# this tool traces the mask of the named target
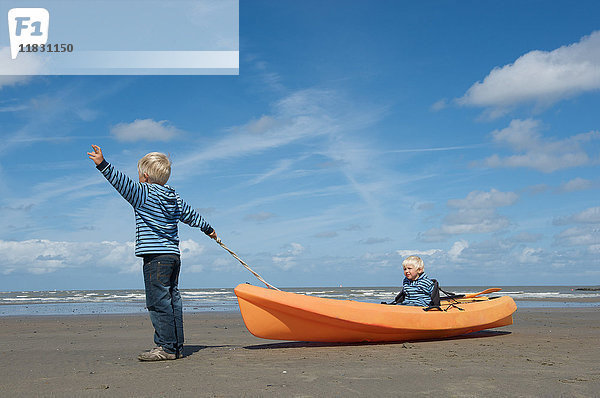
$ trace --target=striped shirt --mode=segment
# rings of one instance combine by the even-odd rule
[[[198,227],[207,235],[213,232],[213,228],[193,209],[180,197],[174,189],[166,185],[136,182],[115,168],[105,160],[96,167],[133,208],[136,220],[136,236],[135,255],[141,257],[150,254],[180,254],[179,248],[178,225],[179,220],[193,227]]]
[[[405,300],[401,303],[404,305],[419,306],[429,306],[431,299],[431,295],[433,291],[434,285],[433,281],[424,273],[419,276],[419,278],[413,281],[405,277],[403,281],[403,289],[406,294]]]

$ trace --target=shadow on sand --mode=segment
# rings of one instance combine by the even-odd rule
[[[184,345],[184,347],[183,351],[184,357],[187,357],[193,355],[193,354],[205,349],[212,348],[218,348],[237,347],[233,345],[217,345],[213,346],[201,345]]]
[[[297,348],[318,347],[363,346],[368,345],[382,345],[401,344],[407,349],[406,343],[436,341],[448,341],[468,339],[486,338],[507,335],[511,334],[511,332],[505,331],[490,331],[486,330],[457,336],[437,339],[431,339],[415,340],[395,342],[364,342],[342,343],[310,342],[287,342],[263,344],[257,345],[246,346],[242,348],[253,350],[268,349]]]

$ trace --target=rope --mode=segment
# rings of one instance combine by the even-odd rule
[[[243,260],[239,258],[239,256],[222,243],[221,239],[217,239],[216,242],[223,248],[227,251],[235,258],[249,271],[258,279],[262,282],[269,288],[280,291],[280,289],[272,285],[267,282],[257,273],[250,268]]]

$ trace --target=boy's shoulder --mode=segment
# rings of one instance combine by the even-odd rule
[[[432,285],[434,284],[433,280],[429,278],[429,277],[426,273],[422,273],[416,280],[411,280],[407,278],[404,279],[403,284],[414,285]]]
[[[141,185],[146,187],[149,195],[164,198],[175,199],[173,198],[179,199],[179,195],[174,188],[168,185],[163,185],[152,183],[141,183]]]
[[[148,187],[148,188],[156,191],[167,192],[175,192],[174,188],[168,185],[163,185],[155,183],[147,182],[142,182],[141,184]]]

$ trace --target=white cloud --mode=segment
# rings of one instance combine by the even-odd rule
[[[392,267],[395,266],[402,268],[401,263],[396,257],[393,253],[385,252],[379,253],[368,252],[361,256],[360,263],[362,267],[366,270],[366,272],[372,273],[379,269]]]
[[[515,203],[518,199],[518,195],[513,192],[501,192],[492,188],[489,192],[474,191],[468,194],[466,198],[462,199],[454,199],[448,200],[447,205],[454,210],[447,214],[441,227],[428,230],[420,237],[426,241],[433,241],[442,240],[450,235],[486,233],[499,231],[509,226],[510,222],[507,218],[498,214],[496,210],[499,207],[509,206]]]
[[[589,253],[596,253],[600,245],[600,207],[591,207],[572,215],[555,219],[553,225],[565,225],[574,224],[574,225],[562,231],[555,236],[555,240],[558,245],[567,246],[582,246],[586,247]]]
[[[514,204],[518,199],[518,195],[513,192],[501,192],[495,189],[491,189],[490,192],[473,191],[468,194],[466,198],[462,199],[452,199],[448,200],[447,204],[449,207],[461,209],[489,209],[507,206]]]
[[[591,207],[573,215],[565,217],[561,217],[554,220],[554,225],[579,224],[600,224],[600,207]]]
[[[503,157],[496,154],[488,158],[483,162],[490,167],[522,167],[531,168],[542,172],[549,173],[562,169],[586,165],[593,163],[582,144],[600,138],[600,132],[594,131],[576,135],[560,140],[553,140],[543,137],[540,131],[540,122],[532,119],[522,120],[516,119],[511,121],[509,126],[503,129],[492,131],[493,142],[507,147],[519,154]]]
[[[328,91],[312,89],[295,92],[274,104],[272,115],[263,115],[259,118],[250,121],[243,125],[232,127],[224,137],[210,145],[206,146],[203,151],[194,153],[178,160],[178,166],[185,170],[185,165],[208,163],[215,160],[241,157],[284,146],[303,139],[326,135],[338,130],[339,126],[331,122],[327,109],[329,108],[332,94]]]
[[[67,268],[100,267],[107,267],[116,269],[120,273],[129,273],[138,272],[141,267],[141,260],[134,255],[134,242],[126,242],[107,241],[99,242],[81,242],[53,241],[45,239],[34,239],[21,241],[10,241],[0,240],[0,254],[4,260],[0,263],[0,274],[18,273],[43,274],[55,272]],[[195,261],[204,251],[204,247],[192,240],[180,241],[182,261],[188,261],[191,268],[195,265]]]
[[[200,262],[197,260],[204,257],[202,256],[205,252],[205,246],[202,245],[190,239],[180,241],[180,250],[182,262],[184,264],[186,272],[201,272],[205,270],[205,265],[201,260]],[[218,267],[223,266],[220,262],[214,265]],[[225,259],[220,259],[225,262],[228,263]]]
[[[44,66],[43,58],[36,55],[20,54],[15,60],[11,59],[10,51],[10,47],[0,48],[0,89],[5,86],[9,86],[26,83],[31,80],[32,76],[38,74],[43,70]]]
[[[244,59],[244,64],[248,66],[247,71],[245,67],[246,74],[251,76],[250,80],[257,90],[262,92],[267,90],[281,92],[285,91],[286,88],[282,82],[282,78],[279,73],[271,71],[269,63],[261,59],[258,55],[245,52]]]
[[[536,184],[525,188],[524,191],[528,192],[529,194],[534,195],[541,194],[546,192],[551,188],[546,184],[541,183],[543,184]]]
[[[477,233],[486,233],[495,232],[504,229],[510,225],[510,221],[506,217],[500,216],[490,210],[483,212],[479,212],[475,213],[468,210],[462,210],[457,213],[452,214],[447,217],[439,232],[444,235],[470,234]]]
[[[7,105],[9,106],[4,106],[0,107],[0,112],[3,113],[18,112],[25,111],[30,109],[28,105]],[[0,81],[0,88],[2,84]]]
[[[600,31],[595,31],[590,35],[584,37],[578,42],[549,51],[531,51],[520,57],[512,64],[494,68],[481,82],[477,82],[470,87],[463,97],[457,99],[458,104],[490,108],[490,114],[501,114],[507,109],[517,104],[529,102],[545,105],[586,92],[600,89]]]
[[[89,247],[93,253],[96,253],[97,264],[103,265],[116,268],[125,273],[133,273],[140,269],[141,265],[141,260],[134,255],[135,250],[133,242],[126,242],[104,241],[99,244],[95,243],[86,243],[82,244]],[[75,257],[79,255],[78,249],[73,248],[72,258],[75,262],[79,260]],[[77,245],[77,243],[69,242],[63,242],[70,246],[71,245]],[[76,262],[74,266],[81,266],[81,262]]]
[[[458,261],[459,258],[462,252],[469,247],[469,243],[468,242],[464,240],[459,240],[461,241],[454,242],[454,243],[450,249],[448,250],[448,254],[449,258],[453,261]]]
[[[515,255],[514,250],[516,246],[513,242],[499,239],[489,239],[484,241],[474,242],[456,242],[451,250],[455,249],[454,257],[453,261],[483,269],[487,269],[494,264],[501,264],[506,265],[512,263]],[[449,256],[452,261],[453,258]]]
[[[600,223],[600,207],[592,207],[587,209],[586,209],[581,212],[576,214],[571,218],[572,222],[577,223]]]
[[[570,192],[581,191],[591,189],[594,185],[592,181],[585,179],[577,177],[565,183],[560,186],[559,191],[564,192]]]
[[[413,204],[412,208],[421,211],[429,211],[434,209],[435,207],[435,203],[431,202],[421,202]]]
[[[559,244],[569,246],[578,246],[583,245],[592,247],[598,245],[600,241],[600,228],[591,226],[576,226],[567,229],[558,234],[556,238]]]
[[[319,89],[307,89],[294,92],[274,103],[270,113],[251,120],[244,124],[229,128],[214,142],[203,146],[204,150],[200,152],[195,151],[186,157],[180,158],[177,163],[183,169],[188,165],[195,165],[194,170],[198,169],[199,164],[208,164],[212,161],[256,155],[267,151],[310,140],[311,145],[318,145],[320,155],[325,156],[343,166],[345,170],[372,170],[373,154],[366,150],[364,144],[356,145],[351,144],[357,137],[350,134],[372,125],[380,119],[382,112],[377,109],[368,109],[364,106],[358,109],[334,91]],[[267,173],[262,179],[267,178],[287,170],[293,164],[288,160],[282,160],[273,173]],[[337,137],[343,133],[343,139]]]
[[[191,240],[184,240],[180,242],[180,252],[183,260],[189,258],[193,258],[193,257],[202,255],[204,253],[205,247],[190,239]]]
[[[555,279],[557,270],[567,269],[574,275],[585,277],[586,273],[597,271],[599,265],[598,260],[599,244],[587,246],[583,245],[572,245],[568,247],[564,244],[560,249],[536,247],[518,242],[514,239],[499,239],[495,237],[481,241],[456,241],[449,250],[438,256],[431,257],[428,262],[432,271],[429,275],[433,275],[444,281],[443,275],[452,276],[459,272],[463,274],[467,273],[469,280],[478,279],[484,283],[489,283],[495,280],[510,280],[507,276],[515,273],[527,279],[541,281],[542,279],[550,281]]]
[[[301,255],[305,250],[305,249],[301,244],[293,242],[286,246],[284,251],[272,257],[272,260],[275,265],[284,270],[288,270],[292,268],[296,265],[296,261],[297,257]]]
[[[249,132],[255,134],[261,134],[279,126],[280,124],[276,119],[270,116],[264,115],[258,119],[252,120],[245,125],[245,129]]]
[[[268,179],[283,173],[289,170],[292,165],[293,165],[294,161],[290,159],[284,159],[279,161],[277,166],[273,169],[247,182],[248,185],[255,185],[260,183]]]
[[[537,242],[542,238],[542,234],[535,234],[527,232],[521,232],[511,237],[510,240],[516,243],[532,243]]]
[[[434,111],[439,111],[448,107],[448,100],[445,98],[442,99],[437,101],[431,106],[431,110]]]
[[[425,256],[432,256],[436,254],[438,254],[442,252],[442,250],[438,249],[432,249],[424,251],[414,250],[397,250],[396,252],[399,256],[403,257],[412,256],[410,255]]]
[[[151,119],[137,119],[131,123],[120,123],[112,127],[110,132],[117,140],[122,141],[130,142],[146,140],[147,141],[168,141],[178,136],[181,132],[166,121],[155,121]]]
[[[528,263],[536,263],[540,262],[541,258],[540,256],[543,252],[543,250],[539,248],[537,248],[525,247],[517,257],[519,262],[527,264]]]
[[[185,173],[200,173],[205,170],[203,166],[213,165],[217,160],[231,159],[242,160],[247,157],[259,155],[269,152],[277,156],[283,156],[284,151],[294,145],[298,147],[305,145],[305,153],[325,158],[329,163],[337,166],[333,172],[339,172],[346,178],[348,188],[358,193],[375,213],[379,208],[379,201],[383,194],[390,189],[392,178],[397,183],[397,176],[377,165],[379,152],[370,148],[364,133],[380,120],[385,111],[384,107],[358,106],[336,91],[313,88],[294,92],[273,103],[269,112],[253,119],[244,124],[228,128],[211,143],[204,143],[201,151],[196,151],[178,159],[177,167]],[[295,160],[282,160],[276,168],[263,174],[249,183],[257,183],[292,170],[293,165],[307,157],[301,153]],[[177,178],[183,178],[180,171]]]
[[[88,266],[93,263],[119,268],[124,272],[129,272],[133,261],[137,260],[134,255],[133,243],[129,242],[124,243],[110,242],[76,242],[52,241],[45,239],[35,239],[22,241],[8,241],[0,240],[0,253],[5,260],[0,265],[0,272],[7,274],[15,272],[21,272],[37,274],[51,273],[63,268],[70,268]]]

